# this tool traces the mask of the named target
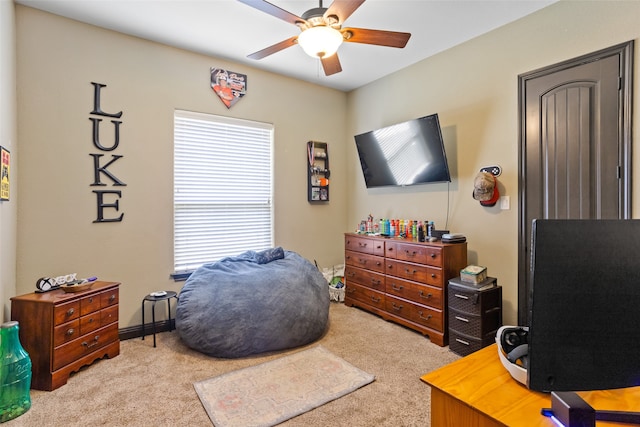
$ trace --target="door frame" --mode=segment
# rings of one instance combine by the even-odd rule
[[[619,211],[620,219],[631,219],[631,177],[632,145],[633,65],[634,41],[630,40],[626,42],[575,58],[519,75],[518,80],[518,125],[519,141],[518,164],[518,203],[519,207],[518,232],[518,325],[527,325],[528,320],[528,283],[530,275],[526,268],[526,259],[530,254],[528,248],[530,244],[530,236],[525,236],[526,224],[526,163],[526,99],[525,94],[526,84],[530,80],[616,55],[620,57],[620,69],[618,103],[619,118],[618,122],[619,170],[620,179],[618,187],[619,197]]]

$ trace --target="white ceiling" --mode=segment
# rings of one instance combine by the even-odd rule
[[[211,56],[225,59],[344,91],[349,91],[534,12],[558,0],[367,0],[347,20],[343,26],[407,32],[413,34],[406,47],[401,49],[354,43],[343,43],[338,52],[343,71],[328,77],[324,75],[319,61],[306,55],[299,46],[293,46],[260,60],[247,59],[247,55],[300,33],[298,27],[234,0],[14,0],[17,3],[116,31]],[[320,6],[318,0],[270,0],[275,5],[301,17],[306,10]],[[248,74],[242,67],[230,71]],[[328,7],[332,0],[324,0],[323,6]]]

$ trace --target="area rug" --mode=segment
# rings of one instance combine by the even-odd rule
[[[321,346],[312,348],[267,362],[221,375],[210,379],[194,383],[195,390],[215,427],[256,427],[273,426],[352,392],[372,382],[376,377],[355,367]]]

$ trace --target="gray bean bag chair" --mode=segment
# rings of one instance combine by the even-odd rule
[[[208,355],[224,358],[234,358],[295,347],[307,344],[319,338],[325,331],[328,325],[329,297],[328,283],[315,266],[296,253],[279,247],[260,252],[249,251],[235,257],[226,258],[214,263],[204,265],[191,274],[180,293],[176,311],[176,329],[187,346]]]

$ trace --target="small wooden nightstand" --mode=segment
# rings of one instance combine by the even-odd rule
[[[120,346],[118,331],[119,283],[113,282],[96,281],[90,289],[75,293],[66,293],[61,289],[40,293],[31,293],[11,298],[11,319],[19,322],[19,334],[21,343],[30,356],[32,363],[32,381],[31,388],[50,391],[66,384],[70,374],[77,371],[83,366],[92,364],[96,360],[106,357],[116,357],[119,353]]]

